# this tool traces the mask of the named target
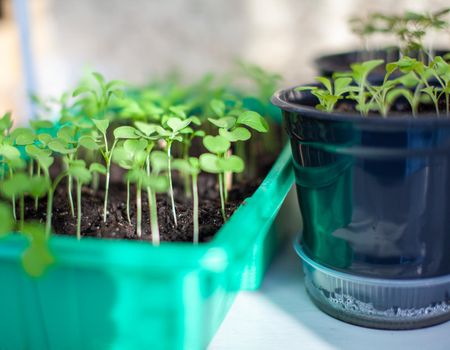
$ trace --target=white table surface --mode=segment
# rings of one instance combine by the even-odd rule
[[[255,292],[241,292],[237,297],[233,306],[209,346],[209,350],[254,350],[282,350],[297,349],[328,350],[332,349],[359,350],[386,350],[390,349],[407,350],[450,350],[450,322],[428,328],[409,331],[389,331],[369,329],[355,326],[339,321],[325,314],[316,308],[310,300],[305,292],[299,259],[295,254],[291,246],[287,246],[271,265],[260,290]]]

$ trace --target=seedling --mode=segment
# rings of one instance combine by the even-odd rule
[[[85,160],[75,160],[71,162],[70,161],[68,169],[68,174],[73,177],[76,181],[77,187],[76,185],[77,203],[77,224],[76,235],[78,240],[82,239],[81,238],[81,217],[82,213],[81,192],[82,186],[89,183],[92,179],[92,175],[90,171],[86,167]],[[95,166],[93,166],[91,170],[100,170]],[[104,172],[104,168],[101,168],[102,172]],[[98,163],[97,166],[101,166]]]
[[[199,159],[194,157],[189,157],[188,160],[184,159],[178,159],[173,162],[173,167],[179,171],[191,177],[192,188],[193,200],[193,241],[196,245],[199,241],[199,227],[198,208],[199,204],[198,199],[198,176],[201,172],[201,168]]]
[[[59,153],[63,158],[66,169],[68,168],[70,162],[72,162],[78,147],[78,143],[76,139],[76,135],[75,128],[69,126],[65,126],[58,130],[57,137],[48,142],[48,148],[54,152]],[[71,174],[69,174],[67,184],[67,190],[68,196],[72,217],[75,217],[74,203],[73,201],[72,190],[73,182]]]
[[[54,161],[54,158],[50,155],[52,155],[52,151],[45,146],[51,141],[51,136],[47,134],[42,134],[38,136],[40,148],[36,145],[27,145],[25,148],[27,154],[30,158],[35,160],[37,164],[39,169],[44,173],[44,177],[48,183],[52,185],[48,187],[47,196],[47,202],[46,225],[46,235],[49,236],[51,231],[52,212],[53,204],[53,196],[57,186],[62,179],[67,175],[67,170],[59,174],[52,183],[50,176],[50,168]]]
[[[441,92],[438,97],[439,100],[443,93],[444,97],[445,95],[446,115],[449,116],[450,114],[450,65],[442,57],[438,56],[431,62],[430,67],[432,70],[433,77],[437,80],[440,86],[437,90]]]
[[[177,226],[177,217],[175,205],[173,189],[172,172],[171,166],[172,158],[171,149],[172,151],[172,145],[174,141],[182,142],[183,138],[182,135],[187,127],[191,124],[192,120],[188,118],[183,120],[178,117],[167,117],[166,124],[166,129],[159,128],[158,132],[162,138],[166,141],[167,163],[168,172],[169,180],[169,192],[171,203],[173,217],[175,226]]]
[[[149,145],[146,139],[130,139],[123,142],[117,149],[114,155],[114,160],[123,168],[128,170],[126,177],[127,182],[136,184],[136,211],[137,223],[136,232],[138,237],[142,237],[142,188],[147,175],[144,169],[147,157],[146,147]]]
[[[225,204],[225,193],[227,190],[224,179],[226,172],[239,173],[244,170],[244,162],[240,157],[233,155],[226,157],[226,155],[232,144],[222,136],[212,136],[208,135],[203,140],[203,144],[210,153],[204,153],[199,157],[201,167],[204,171],[218,175],[219,190],[221,205],[221,211],[224,222],[226,221]]]
[[[118,80],[114,80],[107,82],[101,74],[93,71],[92,75],[97,83],[97,87],[91,87],[86,85],[82,85],[75,89],[72,94],[72,97],[78,97],[82,98],[77,103],[82,105],[89,110],[88,114],[91,118],[104,119],[113,97],[119,98],[119,99],[123,97],[123,91],[120,87],[126,84]]]
[[[320,88],[315,86],[304,86],[297,88],[297,91],[311,91],[312,94],[318,98],[319,104],[315,106],[317,109],[329,112],[333,111],[337,102],[343,99],[345,95],[354,90],[354,87],[351,86],[352,79],[348,77],[343,77],[337,78],[334,82],[326,77],[317,77],[316,80],[322,84],[324,88]]]
[[[164,175],[160,175],[161,171],[166,169],[167,159],[167,155],[163,152],[155,151],[151,154],[150,158],[152,169],[152,173],[145,178],[144,182],[146,187],[150,189],[148,201],[149,201],[150,217],[152,237],[152,242],[155,246],[160,244],[160,237],[158,221],[156,195],[158,193],[166,192],[169,186],[168,177]]]

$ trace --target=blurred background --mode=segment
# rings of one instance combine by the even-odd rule
[[[268,70],[280,73],[284,77],[283,86],[309,81],[316,75],[311,60],[321,54],[360,47],[359,41],[350,31],[347,21],[350,16],[374,11],[401,12],[406,9],[420,11],[430,11],[450,5],[449,0],[185,0],[0,0],[0,114],[11,109],[17,119],[24,121],[29,116],[27,85],[36,93],[43,96],[59,96],[63,90],[70,88],[89,70],[99,70],[109,79],[121,79],[140,84],[174,70],[181,72],[186,82],[195,79],[208,72],[224,73],[233,69],[233,61],[238,58],[257,64]],[[450,39],[439,37],[437,47],[450,47]],[[28,34],[19,30],[28,26]]]

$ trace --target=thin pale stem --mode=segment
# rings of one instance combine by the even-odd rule
[[[136,194],[136,205],[137,219],[136,223],[137,227],[136,228],[136,232],[138,237],[141,238],[142,234],[142,229],[141,225],[142,219],[142,207],[141,188],[141,184],[138,183],[137,185]]]
[[[184,176],[184,184],[185,194],[186,198],[190,198],[192,197],[191,186],[191,179],[190,175],[186,173],[186,174],[182,175]],[[184,143],[183,146],[183,158],[187,163],[189,156],[189,145],[188,143]]]
[[[177,217],[175,205],[173,187],[172,181],[171,162],[171,140],[168,144],[167,148],[168,162],[168,167],[169,187],[169,192],[171,203],[172,211],[175,227],[177,227]]]
[[[81,188],[82,186],[80,182],[78,180],[77,182],[77,191],[76,189],[77,197],[77,226],[76,235],[78,240],[82,239],[81,238],[81,217],[82,213],[81,206]]]
[[[127,194],[126,209],[127,219],[129,223],[130,224],[131,224],[130,209],[130,182],[131,181],[127,180]]]
[[[69,202],[70,209],[72,217],[75,217],[75,213],[73,200],[72,193],[73,181],[73,177],[70,175],[69,174],[67,183],[68,187],[67,190]]]
[[[221,211],[224,222],[226,222],[225,206],[224,197],[224,191],[223,184],[224,186],[223,179],[223,173],[219,173],[218,175],[219,181],[219,189],[221,205]]]
[[[110,151],[109,152],[108,147],[106,135],[104,135],[105,144],[106,150],[106,170],[105,191],[104,203],[103,214],[103,220],[105,223],[107,219],[108,207],[109,186],[110,182],[110,176],[111,160],[113,155],[114,149],[117,143],[117,138],[114,142]]]
[[[193,175],[192,178],[192,183],[193,205],[193,240],[194,244],[198,244],[199,240],[199,224],[198,203],[198,192],[197,179],[197,175]]]
[[[46,225],[46,238],[48,239],[50,235],[51,231],[52,216],[53,200],[53,196],[56,189],[61,180],[67,175],[67,172],[63,172],[58,175],[54,181],[52,187],[49,189],[47,197],[47,204]],[[48,171],[47,170],[45,175],[47,179],[51,179],[48,173]]]
[[[153,245],[158,246],[160,243],[160,235],[158,221],[157,209],[156,194],[154,191],[150,190],[149,196],[150,216],[151,225],[152,241]]]
[[[103,216],[103,220],[105,223],[107,219],[108,207],[108,199],[109,191],[110,173],[110,167],[108,166],[107,168],[105,184],[105,196],[104,201]]]

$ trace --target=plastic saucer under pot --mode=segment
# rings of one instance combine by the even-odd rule
[[[374,328],[395,330],[420,328],[430,326],[450,320],[450,276],[443,276],[431,278],[399,280],[364,277],[333,270],[314,261],[303,250],[297,238],[294,245],[296,251],[302,260],[306,289],[311,299],[321,310],[334,317],[343,321],[357,325]]]

